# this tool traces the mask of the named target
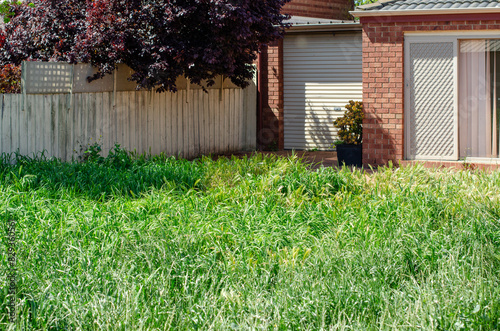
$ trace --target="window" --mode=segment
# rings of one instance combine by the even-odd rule
[[[459,55],[458,59],[459,71],[458,93],[459,139],[459,158],[473,157],[496,158],[500,156],[500,58],[500,39],[477,39],[475,40],[459,40]]]
[[[412,160],[433,160],[450,161],[477,158],[484,162],[500,163],[500,39],[497,32],[489,31],[464,31],[459,34],[455,32],[444,32],[430,35],[426,33],[413,33],[405,34],[405,158]]]

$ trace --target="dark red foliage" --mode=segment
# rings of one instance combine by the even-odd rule
[[[16,66],[11,64],[8,64],[0,67],[0,93],[21,93],[21,87],[20,83],[21,79],[21,70],[20,66]]]
[[[4,48],[3,47],[5,43],[6,37],[4,32],[1,26],[0,27],[0,48]]]
[[[32,6],[26,3],[10,5],[14,14],[9,23],[5,24],[6,43],[0,53],[0,64],[11,63],[18,65],[24,60],[47,61],[61,61],[75,63],[78,59],[78,55],[73,51],[77,37],[85,32],[86,26],[85,22],[86,12],[85,2],[80,0],[34,0]]]
[[[34,0],[34,8],[23,5],[15,6],[15,15],[7,26],[7,37],[5,46],[0,53],[0,64],[11,63],[19,64],[23,60],[39,60],[77,62],[90,62],[100,70],[94,79],[113,71],[117,63],[125,63],[136,72],[131,78],[142,88],[155,88],[160,91],[176,89],[175,80],[180,75],[185,75],[194,83],[200,84],[207,79],[207,85],[212,85],[214,77],[221,75],[231,79],[236,85],[244,87],[253,74],[253,64],[260,44],[266,44],[280,37],[284,27],[283,20],[285,16],[280,13],[281,7],[290,0],[131,0]]]

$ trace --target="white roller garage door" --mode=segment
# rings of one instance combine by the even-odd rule
[[[331,150],[336,139],[336,130],[333,125],[333,121],[344,113],[346,104],[351,100],[362,100],[362,42],[361,33],[344,33],[296,34],[285,35],[284,42],[284,145],[285,149],[306,149]]]

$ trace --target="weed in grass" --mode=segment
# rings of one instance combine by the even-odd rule
[[[469,171],[473,171],[477,170],[478,166],[477,164],[473,163],[464,162],[463,164],[462,162],[462,166],[463,170]]]

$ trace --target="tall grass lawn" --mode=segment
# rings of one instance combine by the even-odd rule
[[[82,162],[65,163],[55,160],[4,155],[0,164],[0,222],[2,229],[0,283],[0,330],[496,330],[500,329],[500,172],[428,170],[420,166],[401,168],[382,168],[372,174],[350,169],[322,168],[313,171],[297,157],[282,158],[258,154],[243,158],[202,158],[190,161],[168,157],[134,157],[117,147],[106,159],[93,152]],[[8,220],[16,222],[16,298],[9,295]],[[9,323],[9,300],[16,302],[16,324]]]

